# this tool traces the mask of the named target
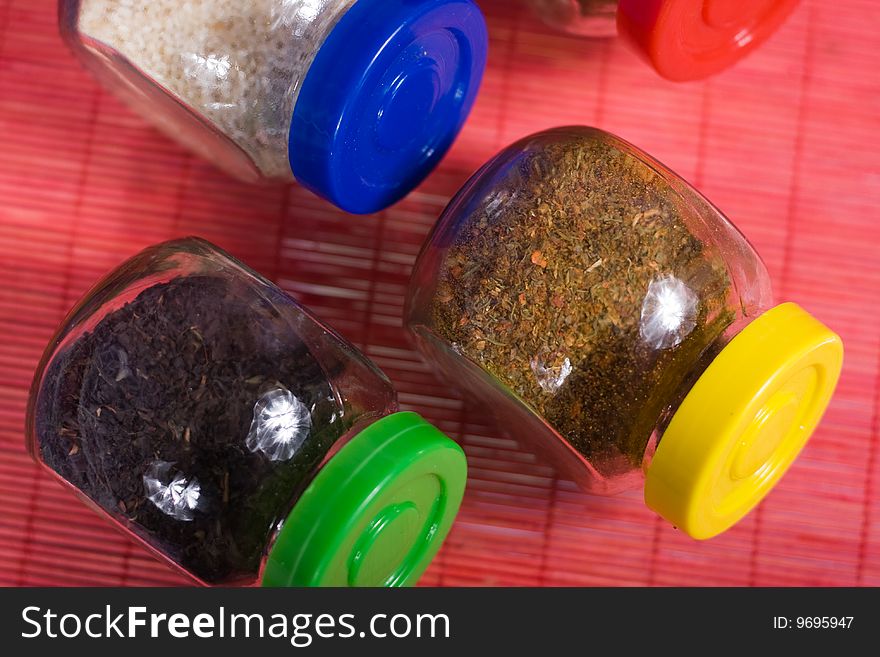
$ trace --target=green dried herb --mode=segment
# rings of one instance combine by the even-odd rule
[[[619,143],[592,131],[560,131],[537,147],[533,141],[507,171],[497,176],[491,194],[478,203],[467,217],[459,217],[460,228],[444,259],[432,310],[435,332],[497,379],[546,420],[582,454],[594,461],[624,457],[631,464],[640,464],[657,421],[694,378],[699,363],[711,356],[736,314],[726,308],[732,286],[723,260],[689,229],[684,216],[695,212],[654,168],[622,149]],[[672,301],[685,302],[667,334],[645,333],[652,303],[664,303],[663,294],[679,295]]]

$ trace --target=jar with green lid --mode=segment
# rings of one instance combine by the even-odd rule
[[[727,68],[763,44],[782,25],[798,4],[799,0],[525,0],[540,18],[550,26],[565,32],[585,37],[606,38],[620,34],[661,76],[678,81],[701,79]]]
[[[644,485],[647,504],[690,535],[706,539],[732,526],[762,499],[791,464],[816,427],[832,395],[843,360],[840,338],[792,302],[774,305],[768,274],[757,253],[721,212],[676,174],[625,141],[596,129],[569,126],[529,136],[504,150],[473,176],[445,210],[417,260],[409,293],[405,320],[421,351],[452,383],[493,411],[503,426],[552,461],[561,473],[589,491],[606,494]]]
[[[208,585],[395,586],[414,584],[446,538],[462,499],[467,467],[461,449],[415,413],[399,412],[394,389],[382,372],[354,347],[267,280],[210,243],[191,238],[150,247],[109,274],[74,307],[47,348],[34,379],[27,418],[27,446],[36,460],[108,520],[199,583]]]

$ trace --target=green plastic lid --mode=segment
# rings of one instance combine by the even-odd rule
[[[285,522],[268,557],[262,581],[263,586],[302,586],[369,587],[414,585],[427,568],[451,528],[463,497],[467,472],[466,459],[460,447],[415,413],[403,412],[388,416],[374,423],[356,436],[328,461],[298,501]]]

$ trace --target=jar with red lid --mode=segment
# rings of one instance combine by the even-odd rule
[[[683,81],[705,78],[731,66],[763,43],[781,26],[798,4],[798,0],[526,0],[542,20],[552,27],[574,34],[587,37],[610,37],[620,34],[645,58],[660,75],[670,80]]]

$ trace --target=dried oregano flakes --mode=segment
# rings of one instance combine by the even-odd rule
[[[571,445],[601,468],[604,461],[619,469],[621,455],[630,465],[640,464],[659,417],[692,376],[697,363],[719,340],[736,315],[725,308],[732,291],[729,275],[721,256],[698,234],[702,224],[691,206],[656,168],[609,134],[573,127],[549,132],[514,145],[482,173],[483,180],[455,205],[455,227],[444,238],[444,250],[429,315],[435,333],[460,354],[474,362],[550,423]]]

